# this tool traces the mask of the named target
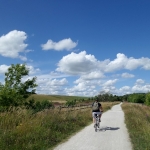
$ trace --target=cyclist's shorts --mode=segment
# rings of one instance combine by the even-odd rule
[[[95,118],[95,114],[99,115],[103,113],[101,112],[92,112],[92,117]]]

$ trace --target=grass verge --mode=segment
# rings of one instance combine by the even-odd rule
[[[45,150],[49,148],[52,148],[65,139],[66,139],[74,133],[80,130],[87,125],[92,122],[91,111],[90,107],[86,109],[73,111],[61,111],[61,112],[50,109],[33,115],[32,113],[26,110],[24,110],[20,109],[11,111],[10,112],[0,113],[0,149],[3,150],[11,150],[9,149],[16,150]],[[102,103],[104,111],[110,109],[113,105],[119,103],[113,102],[107,103]]]
[[[131,141],[133,145],[133,149],[136,150],[150,150],[150,107],[138,104],[125,103],[124,102],[122,106],[124,113],[125,111],[125,122],[127,126],[128,130],[131,140]]]

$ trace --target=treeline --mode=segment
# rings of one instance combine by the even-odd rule
[[[81,102],[95,102],[93,101],[97,100],[101,102],[114,102],[116,101],[125,102],[140,103],[150,106],[150,93],[136,93],[128,94],[121,96],[114,95],[109,93],[103,93],[105,92],[101,93],[98,95],[94,97],[90,97],[86,99],[82,98],[84,99],[80,99],[68,100],[65,105],[68,106],[73,106]]]
[[[124,101],[126,98],[126,96],[119,96],[113,95],[109,93],[102,93],[98,95],[93,97],[88,97],[85,99],[86,98],[81,99],[67,100],[66,104],[64,105],[69,106],[74,106],[79,103],[82,102],[82,103],[86,103],[91,102],[92,103],[96,100],[100,101],[101,102],[111,102],[120,101]]]
[[[150,92],[146,93],[136,93],[128,94],[121,96],[113,95],[108,93],[100,94],[99,95],[94,97],[95,98],[91,98],[94,100],[96,99],[102,102],[113,101],[111,102],[116,101],[123,101],[135,103],[140,103],[150,106]]]
[[[101,102],[111,102],[118,101],[122,101],[126,98],[123,96],[121,96],[113,95],[109,93],[102,93],[98,95],[93,98],[90,98],[94,100],[96,99]]]
[[[150,106],[150,93],[149,92],[147,93],[135,93],[126,95],[126,101],[134,103],[140,103]]]
[[[110,102],[119,101],[123,102],[123,101],[135,103],[139,103],[144,104],[150,106],[150,92],[146,93],[136,93],[128,94],[121,96],[113,95],[109,93],[101,92],[100,94],[94,97],[89,98],[90,101],[93,101],[97,99],[98,101],[103,102]]]

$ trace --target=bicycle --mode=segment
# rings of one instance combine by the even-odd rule
[[[96,122],[94,126],[95,130],[96,133],[99,128],[100,130],[100,127],[99,116],[96,114],[95,115]]]

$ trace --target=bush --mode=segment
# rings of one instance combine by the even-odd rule
[[[65,105],[69,107],[70,106],[75,106],[76,104],[76,99],[74,100],[67,100],[66,104]]]
[[[128,102],[139,103],[144,103],[145,101],[145,93],[135,93],[128,96]]]
[[[47,101],[49,100],[44,100],[41,102],[37,101],[36,103],[34,99],[32,99],[27,102],[24,103],[26,104],[24,104],[26,108],[26,109],[30,109],[33,110],[34,113],[41,111],[45,109],[48,109],[53,107],[53,106],[52,102]]]
[[[146,96],[145,104],[149,106],[150,106],[150,93],[147,93]]]

